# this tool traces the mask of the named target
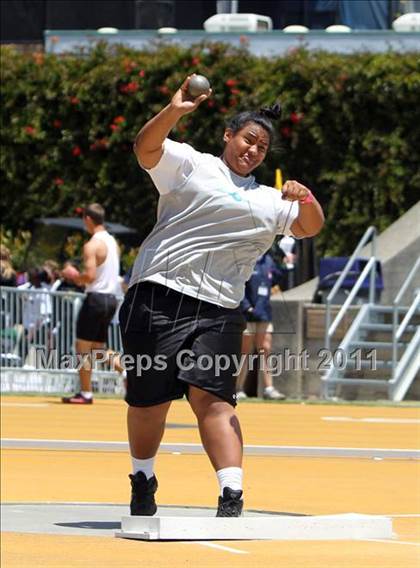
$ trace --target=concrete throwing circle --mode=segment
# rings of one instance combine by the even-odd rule
[[[121,530],[121,518],[129,514],[129,507],[125,505],[88,503],[7,503],[2,505],[1,509],[2,531],[7,532],[76,535],[114,537],[116,531]],[[163,506],[158,508],[156,516],[209,517],[215,517],[216,509],[211,508]],[[292,513],[277,513],[253,510],[244,512],[244,516],[258,516],[277,515],[302,516]]]
[[[382,516],[351,513],[346,514],[313,516],[296,514],[247,510],[241,519],[217,518],[215,509],[211,508],[166,506],[159,507],[155,517],[130,517],[127,505],[83,503],[8,503],[2,506],[2,531],[7,532],[49,534],[60,535],[117,537],[130,539],[159,541],[172,540],[186,541],[217,540],[357,540],[369,538],[392,538],[392,519]]]

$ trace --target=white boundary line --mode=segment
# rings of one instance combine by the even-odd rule
[[[408,545],[419,547],[420,543],[415,542],[401,541],[397,540],[381,539],[363,539],[363,542],[374,542],[391,544]]]
[[[46,403],[17,403],[1,402],[0,405],[2,407],[19,407],[44,408],[50,406],[50,404]]]
[[[325,421],[340,422],[370,423],[387,424],[420,424],[420,419],[414,418],[389,418],[373,417],[357,418],[341,416],[324,416],[320,418]]]
[[[237,549],[217,544],[211,542],[201,541],[196,541],[189,543],[192,544],[196,544],[213,548],[227,552],[233,553],[236,554],[249,554],[249,552],[247,551]]]
[[[33,506],[58,506],[71,507],[75,506],[90,507],[128,507],[127,503],[121,503],[93,502],[83,501],[79,502],[75,501],[44,501],[40,502],[2,501],[0,505],[11,506],[28,506],[26,505]],[[420,518],[420,513],[388,513],[369,513],[357,511],[353,514],[366,515],[378,515],[396,518]],[[255,513],[264,514],[277,515],[282,513],[275,511],[267,511],[253,508],[249,510]],[[171,509],[184,507],[184,505],[178,504],[173,505],[163,504],[162,507]],[[188,506],[189,509],[212,509],[212,507]],[[307,516],[306,514],[299,513],[295,513],[292,515]]]
[[[188,544],[195,544],[217,549],[227,552],[238,554],[249,554],[249,551],[245,551],[224,546],[209,542],[203,541],[195,541]],[[392,544],[406,545],[419,547],[420,543],[415,542],[403,541],[384,539],[361,539],[353,541],[356,543],[359,542],[372,542]],[[335,542],[333,541],[325,541],[328,542]],[[270,541],[273,542],[279,542],[277,541]],[[286,542],[291,542],[289,541],[283,541]]]
[[[416,514],[390,514],[385,516],[387,516],[397,518],[420,518],[420,514],[414,513]]]
[[[286,446],[264,445],[244,445],[244,455],[256,456],[315,457],[355,458],[382,459],[420,459],[420,449],[370,448],[365,448],[326,446]],[[105,451],[128,452],[128,442],[121,441],[58,439],[1,438],[1,449],[22,449],[69,450],[82,451],[86,450],[103,452]],[[172,443],[161,443],[159,452],[164,453],[180,452],[182,454],[205,454],[201,443],[186,443],[174,442]]]

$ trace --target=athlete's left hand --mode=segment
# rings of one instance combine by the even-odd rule
[[[311,193],[309,189],[302,184],[294,180],[289,180],[284,183],[282,190],[282,198],[291,201],[302,201]]]

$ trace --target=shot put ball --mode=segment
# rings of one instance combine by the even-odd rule
[[[191,97],[196,98],[203,94],[206,94],[210,88],[210,84],[207,78],[201,75],[194,75],[190,80],[188,86],[188,92]]]

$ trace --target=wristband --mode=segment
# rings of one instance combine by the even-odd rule
[[[309,190],[308,189],[308,194],[303,199],[299,200],[299,203],[302,204],[309,204],[314,203],[315,200],[313,195],[311,191]]]

